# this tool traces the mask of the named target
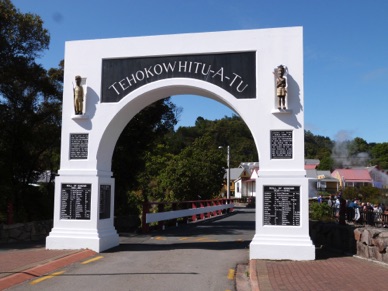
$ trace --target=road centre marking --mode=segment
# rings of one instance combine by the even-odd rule
[[[81,262],[81,264],[86,264],[99,260],[103,258],[103,256],[98,256],[93,258],[92,258],[88,260]]]
[[[166,240],[166,238],[164,237],[158,236],[154,238],[157,240]]]
[[[218,240],[210,239],[209,239],[205,237],[201,237],[199,238],[198,238],[194,241],[203,242],[218,242]]]
[[[227,277],[229,280],[233,280],[234,278],[235,270],[233,269],[229,269]]]
[[[208,239],[205,237],[200,237],[195,240],[197,241],[203,241]]]
[[[59,271],[61,272],[57,272],[50,274],[52,275],[47,275],[37,279],[30,282],[30,285],[34,285],[46,280],[60,275],[66,272],[64,271]]]
[[[178,239],[178,240],[181,241],[193,240],[197,242],[218,242],[219,240],[212,239],[205,237],[201,237],[194,239],[195,238],[185,237],[183,237]],[[159,236],[155,236],[157,237],[153,237],[152,239],[160,241],[164,241],[168,239],[165,237]]]

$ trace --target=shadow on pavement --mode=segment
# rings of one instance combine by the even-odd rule
[[[241,249],[248,249],[255,230],[255,222],[252,218],[252,214],[255,210],[241,211],[236,210],[233,212],[225,215],[187,224],[183,224],[176,227],[170,227],[163,230],[159,230],[144,234],[120,234],[120,245],[112,249],[105,251],[108,252],[135,251],[163,251],[175,249],[205,249],[218,250]],[[241,216],[237,219],[234,219],[234,216],[240,213],[249,214],[246,216]]]
[[[346,257],[351,257],[354,255],[352,254],[344,253],[344,252],[326,248],[316,248],[316,260],[325,260],[333,258]]]
[[[45,240],[38,240],[40,241],[35,241],[19,242],[1,243],[0,246],[0,252],[2,251],[17,250],[28,249],[32,249],[45,248]]]

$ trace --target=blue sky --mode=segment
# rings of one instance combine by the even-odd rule
[[[303,26],[304,36],[304,59],[305,129],[316,135],[326,136],[334,140],[349,140],[359,136],[369,142],[388,143],[388,0],[382,0],[243,0],[239,1],[219,0],[149,0],[145,1],[117,0],[65,0],[13,0],[14,5],[24,13],[29,12],[37,14],[43,19],[45,28],[49,30],[51,37],[51,45],[39,61],[46,68],[57,67],[60,60],[64,58],[64,42],[74,40],[141,36],[199,32]],[[223,105],[212,100],[196,96],[179,96],[173,98],[173,102],[178,106],[183,108],[179,125],[192,126],[198,116],[213,120],[233,115],[232,111]]]

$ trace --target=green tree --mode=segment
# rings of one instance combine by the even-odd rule
[[[329,156],[324,156],[324,157],[320,159],[320,163],[317,168],[319,170],[324,170],[333,171],[334,169],[333,170],[334,163],[333,159]]]
[[[180,154],[171,159],[164,169],[162,170],[158,179],[164,191],[166,198],[170,200],[178,200],[182,201],[186,200],[209,199],[218,195],[222,187],[223,177],[225,172],[223,168],[224,162],[222,156],[213,138],[207,135],[196,139],[191,146],[186,147]]]
[[[359,188],[350,187],[346,187],[343,191],[343,197],[346,199],[354,200],[355,199],[359,199],[363,202],[379,203],[380,201],[380,193],[379,189],[369,185],[367,186],[363,186]]]
[[[305,158],[310,159],[320,159],[329,158],[331,155],[333,146],[333,142],[327,137],[316,135],[309,131],[305,131],[305,139],[304,137],[305,145]]]
[[[0,0],[0,48],[1,46],[0,55],[0,66],[3,68],[12,67],[17,59],[23,62],[33,62],[35,58],[39,56],[44,50],[48,49],[50,38],[48,31],[43,28],[43,21],[38,15],[28,13],[23,14],[14,6],[10,0]],[[7,75],[9,71],[7,70],[0,70],[1,75]]]
[[[205,135],[209,135],[214,139],[217,146],[230,146],[230,167],[238,167],[241,162],[250,161],[258,161],[258,155],[252,135],[248,127],[240,117],[235,115],[231,117],[225,117],[219,120],[210,121],[198,116],[194,127],[180,127],[177,131],[172,141],[177,141],[181,147],[170,146],[176,150],[174,153],[177,154],[183,149],[193,143],[195,139]],[[226,164],[226,159],[224,155],[224,160]]]
[[[369,152],[370,148],[369,144],[363,139],[359,137],[355,137],[349,146],[349,152],[351,155],[355,155],[359,153],[366,152],[366,153]]]
[[[371,149],[371,162],[373,165],[377,165],[382,169],[388,169],[388,142],[383,143],[375,144]]]
[[[43,171],[55,168],[51,158],[58,155],[60,136],[61,84],[58,78],[54,78],[40,65],[34,61],[48,47],[50,38],[47,30],[43,28],[43,23],[39,16],[27,13],[23,14],[8,0],[0,0],[0,7],[0,112],[0,174],[2,178],[0,188],[1,194],[1,206],[3,214],[8,203],[13,203],[16,220],[28,220],[34,218],[32,206],[26,198],[37,191],[29,186],[36,182],[39,176]],[[47,194],[45,190],[43,194]]]
[[[327,222],[333,220],[333,208],[326,203],[311,202],[313,203],[310,203],[309,208],[310,219],[315,220]]]
[[[368,143],[363,139],[358,137],[356,137],[349,143],[348,148],[349,156],[351,161],[351,165],[354,166],[368,166],[370,162],[370,147]]]
[[[249,129],[243,120],[235,115],[231,117],[224,117],[223,119],[215,121],[214,124],[213,134],[216,138],[216,142],[221,146],[230,146],[230,166],[231,168],[239,166],[241,162],[254,162],[259,161],[259,159],[255,143],[252,135]],[[258,140],[259,144],[262,141]]]
[[[311,159],[315,159],[317,150],[316,149],[316,145],[313,133],[309,131],[305,131],[305,138],[304,136],[305,144],[305,158]]]
[[[175,116],[176,108],[168,98],[156,102],[147,107],[137,114],[128,124],[123,131],[116,145],[112,160],[112,169],[116,179],[116,192],[115,196],[116,202],[116,213],[119,215],[126,213],[135,211],[136,207],[127,202],[133,199],[129,195],[138,195],[136,199],[146,201],[150,195],[150,182],[155,174],[155,168],[149,164],[151,154],[164,140],[165,136],[172,132],[177,121]]]
[[[180,127],[176,132],[170,128],[159,135],[144,128],[143,124],[136,120],[131,121],[123,132],[116,146],[113,163],[116,180],[116,197],[120,201],[116,201],[121,213],[128,211],[122,206],[130,200],[145,201],[181,200],[186,198],[197,199],[198,195],[204,198],[208,198],[219,194],[222,184],[226,166],[226,152],[217,148],[221,145],[231,145],[232,167],[238,166],[241,161],[257,160],[257,153],[251,134],[242,120],[236,116],[231,118],[227,117],[220,120],[212,121],[198,117],[195,127]],[[153,122],[156,122],[159,115],[147,109],[141,112],[145,117],[156,116]],[[214,181],[214,174],[208,180],[208,174],[204,175],[203,171],[210,170],[220,175]],[[202,158],[205,151],[214,153],[203,161],[192,156],[197,155]],[[177,116],[179,111],[171,105],[170,116]],[[166,174],[167,170],[174,173],[172,176]],[[176,180],[177,175],[185,178]],[[221,175],[221,181],[216,181]],[[137,118],[142,119],[140,114]],[[185,193],[182,195],[175,193]],[[149,123],[144,120],[145,124]]]

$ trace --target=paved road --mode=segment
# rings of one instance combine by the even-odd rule
[[[254,209],[236,208],[235,212],[223,218],[169,229],[162,232],[156,232],[149,235],[135,235],[121,236],[120,246],[100,254],[91,261],[83,263],[76,263],[57,271],[51,276],[37,279],[12,288],[10,290],[127,290],[135,291],[152,290],[210,290],[235,290],[234,272],[238,263],[248,263],[249,257],[248,246],[254,235],[255,220]]]

